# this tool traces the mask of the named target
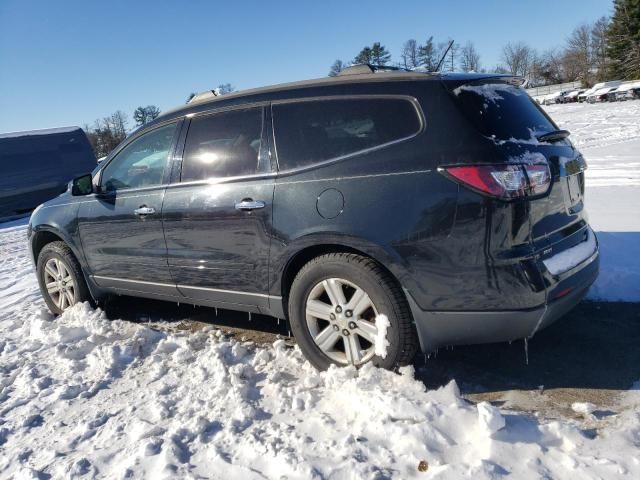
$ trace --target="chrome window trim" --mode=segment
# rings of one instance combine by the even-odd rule
[[[359,155],[370,153],[397,144],[413,139],[425,131],[427,126],[424,112],[417,98],[409,95],[393,94],[349,94],[345,95],[333,95],[323,96],[303,97],[288,99],[275,100],[271,102],[271,116],[272,138],[276,159],[278,159],[278,154],[277,141],[275,133],[275,124],[273,112],[273,105],[322,101],[351,100],[372,100],[383,99],[402,100],[411,103],[415,110],[419,120],[420,125],[418,130],[414,133],[408,136],[378,145],[340,156],[313,163],[305,166],[289,169],[280,170],[279,160],[277,163],[279,176],[287,176],[330,165],[350,158]]]

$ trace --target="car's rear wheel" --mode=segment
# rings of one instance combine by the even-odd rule
[[[311,363],[319,369],[326,369],[330,364],[358,366],[370,362],[382,367],[391,369],[409,363],[417,351],[417,337],[406,300],[395,280],[372,259],[349,253],[333,253],[317,257],[305,265],[296,276],[290,289],[288,310],[292,331],[302,351]],[[383,314],[388,318],[389,325],[386,329],[386,356],[375,355],[375,345],[378,328],[376,317]]]
[[[51,312],[58,315],[71,306],[90,299],[90,295],[82,274],[80,266],[68,246],[63,241],[55,241],[44,246],[38,256],[37,265],[37,272],[40,289],[47,305]]]

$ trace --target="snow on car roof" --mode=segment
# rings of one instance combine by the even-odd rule
[[[45,129],[24,131],[11,132],[5,133],[0,133],[0,138],[10,138],[28,136],[44,135],[75,132],[73,131],[81,130],[81,128],[77,126],[70,126],[66,127],[61,127]]]
[[[631,90],[631,89],[640,88],[640,80],[635,80],[631,81],[625,82],[616,89],[616,92],[623,92]]]
[[[597,96],[608,93],[609,92],[617,88],[618,87],[603,87],[605,88],[601,88],[590,94],[589,96]]]

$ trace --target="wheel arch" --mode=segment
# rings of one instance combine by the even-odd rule
[[[370,249],[358,248],[339,242],[327,242],[308,245],[298,249],[292,254],[288,258],[284,265],[280,279],[280,294],[282,298],[282,306],[283,312],[287,313],[287,308],[289,292],[296,275],[302,268],[306,264],[314,258],[329,253],[351,253],[372,259],[400,286],[402,286],[402,279],[404,271],[394,259],[383,250],[380,252],[374,252]]]
[[[59,240],[67,245],[78,262],[83,276],[88,287],[90,293],[94,300],[100,297],[98,289],[93,282],[88,272],[84,257],[70,237],[57,228],[49,225],[39,225],[32,233],[30,239],[30,248],[34,267],[37,267],[38,256],[44,247],[48,244]]]

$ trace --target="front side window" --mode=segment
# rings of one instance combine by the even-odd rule
[[[170,149],[175,130],[177,124],[171,124],[153,130],[144,134],[126,146],[117,155],[104,169],[102,175],[102,186],[105,191],[115,191],[128,188],[133,188],[162,185],[164,174],[168,161]]]
[[[263,112],[262,108],[250,108],[219,113],[193,118],[190,124],[185,146],[181,178],[182,182],[215,178],[250,175],[265,172],[268,166],[260,154],[262,131],[262,122]]]
[[[301,167],[351,154],[412,136],[420,130],[421,122],[417,110],[409,100],[378,98],[380,99],[364,98],[360,99],[318,100],[278,104],[273,106],[274,126],[279,167],[284,170]]]

